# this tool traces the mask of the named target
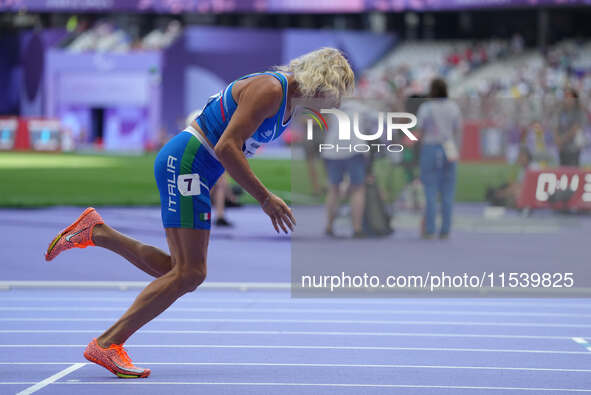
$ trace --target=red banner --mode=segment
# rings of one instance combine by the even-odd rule
[[[557,168],[540,170],[530,170],[526,173],[519,198],[517,204],[518,208],[544,208],[586,210],[591,210],[591,171],[573,167],[561,167]]]

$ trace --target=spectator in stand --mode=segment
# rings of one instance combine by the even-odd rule
[[[422,233],[422,238],[432,239],[435,235],[436,206],[438,194],[441,196],[441,203],[442,223],[439,235],[441,239],[446,239],[449,235],[451,229],[452,215],[452,207],[455,193],[456,177],[456,162],[459,157],[462,123],[460,110],[456,103],[448,99],[447,86],[444,80],[437,78],[431,82],[429,100],[420,105],[418,112],[418,126],[422,139],[422,144],[420,156],[420,177],[424,187],[426,204]]]
[[[574,88],[567,88],[565,92],[564,102],[558,114],[556,122],[556,127],[554,131],[554,139],[559,151],[559,161],[561,166],[579,166],[580,151],[583,146],[583,138],[584,112],[579,104],[578,93]]]

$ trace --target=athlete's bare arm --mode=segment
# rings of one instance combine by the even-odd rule
[[[240,90],[236,99],[237,107],[225,131],[214,148],[217,156],[224,167],[235,180],[260,203],[265,213],[270,217],[274,227],[278,233],[280,228],[287,234],[287,228],[293,230],[295,220],[289,207],[278,197],[270,192],[255,175],[243,153],[242,148],[246,140],[251,137],[265,119],[274,115],[280,108],[283,95],[281,84],[272,77],[260,77],[250,81]]]

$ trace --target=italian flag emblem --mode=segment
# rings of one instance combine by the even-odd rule
[[[209,213],[200,213],[199,216],[201,221],[209,221],[211,218],[211,214]]]

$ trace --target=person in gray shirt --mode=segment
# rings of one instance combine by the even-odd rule
[[[420,177],[424,187],[425,195],[425,213],[422,234],[423,238],[429,239],[434,237],[435,233],[436,207],[438,194],[441,198],[442,225],[439,234],[440,238],[448,238],[451,229],[452,209],[455,194],[456,176],[456,162],[459,158],[462,130],[462,119],[460,110],[455,102],[447,98],[447,86],[444,80],[436,78],[432,81],[430,87],[430,99],[419,106],[417,117],[422,143],[420,154]]]

